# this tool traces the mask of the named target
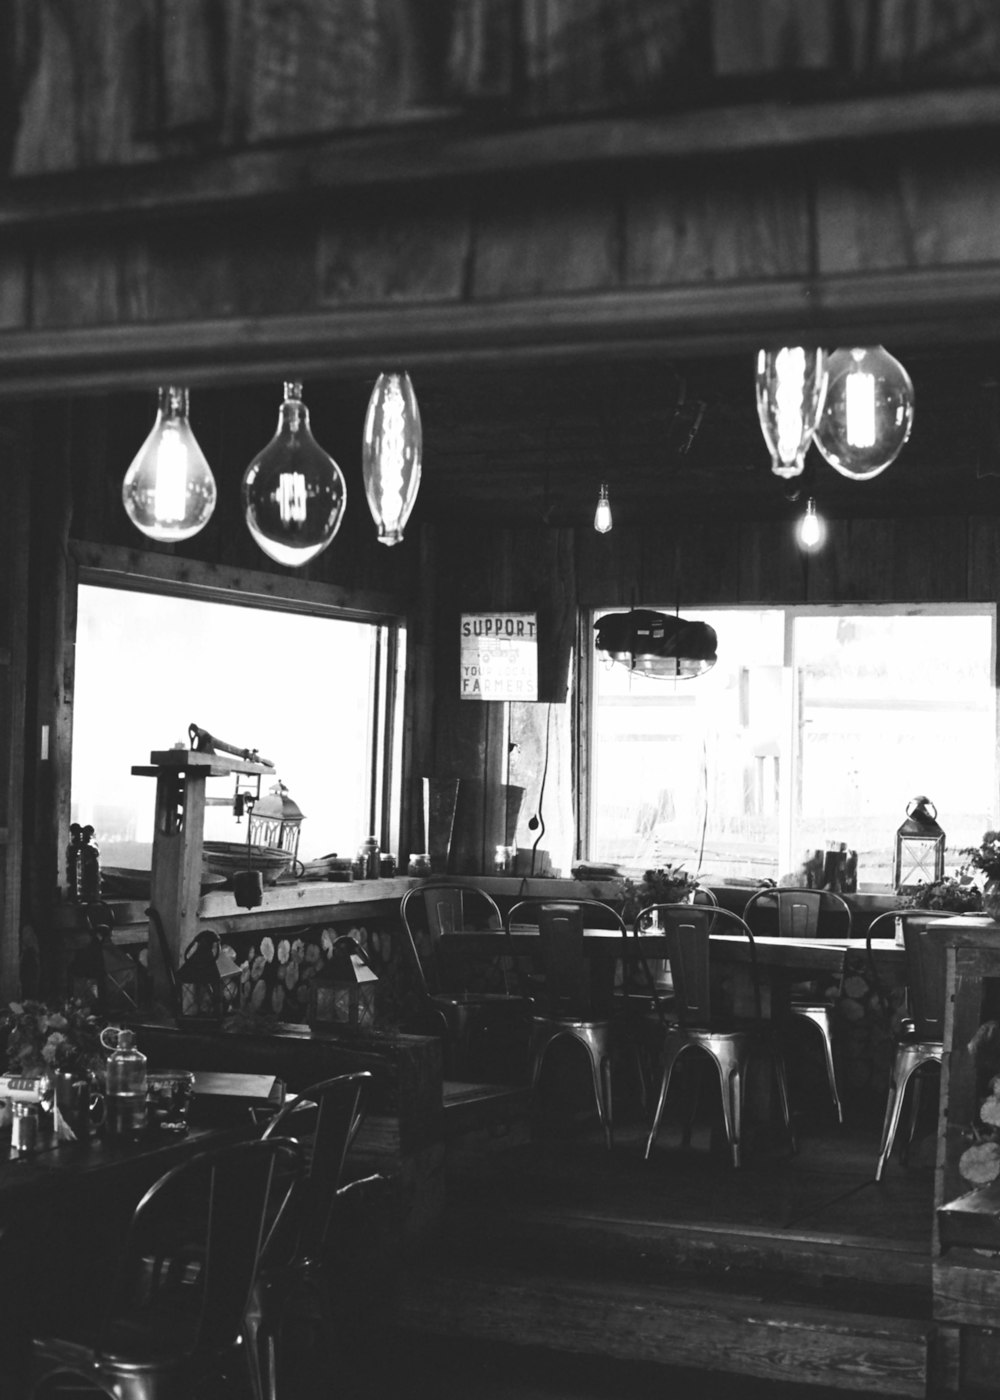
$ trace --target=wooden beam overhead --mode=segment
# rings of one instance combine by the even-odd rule
[[[214,209],[278,202],[298,207],[344,189],[461,180],[637,162],[703,160],[740,154],[822,150],[905,138],[959,136],[1000,129],[1000,87],[988,85],[813,102],[771,101],[540,124],[505,131],[476,128],[466,116],[460,129],[451,121],[412,122],[404,128],[288,140],[265,148],[7,179],[0,190],[0,229],[10,230],[82,223],[205,214]]]
[[[846,275],[834,278],[622,291],[477,304],[394,307],[166,324],[100,326],[54,331],[17,331],[0,336],[0,400],[49,394],[151,388],[174,377],[189,385],[234,384],[284,376],[380,371],[393,362],[413,367],[462,364],[495,365],[538,362],[607,361],[621,355],[708,355],[757,350],[761,344],[893,341],[898,345],[964,344],[1000,340],[1000,265]]]

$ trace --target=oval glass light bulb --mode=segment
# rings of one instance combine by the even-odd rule
[[[772,458],[772,471],[780,477],[789,478],[799,475],[804,467],[805,454],[822,410],[827,381],[822,350],[817,348],[784,347],[777,350],[761,350],[758,354],[756,374],[756,399],[760,426]]]
[[[123,505],[133,524],[150,538],[164,542],[177,542],[192,537],[206,525],[215,508],[217,493],[214,477],[188,422],[188,389],[176,387],[161,387],[158,392],[158,412],[153,428],[126,472],[122,487]]]
[[[815,499],[809,498],[805,512],[798,522],[796,532],[798,542],[801,548],[807,551],[815,551],[821,546],[825,538],[826,531],[823,519],[817,514]]]
[[[292,568],[304,566],[328,547],[340,527],[346,504],[346,483],[338,465],[317,443],[310,432],[308,411],[302,401],[302,385],[298,382],[285,382],[276,435],[248,466],[241,483],[244,513],[249,532],[264,553],[279,563]]]
[[[594,530],[602,534],[611,531],[613,523],[607,485],[602,483],[600,487],[599,496],[594,518]]]
[[[370,511],[377,527],[378,542],[391,546],[400,542],[415,502],[421,479],[422,429],[419,409],[410,378],[406,372],[387,372],[379,375],[370,398],[364,428],[362,461],[364,482]]]
[[[827,462],[843,475],[858,480],[872,479],[894,461],[911,433],[914,413],[913,385],[904,367],[881,346],[864,348],[841,348],[828,355],[828,388],[824,407],[814,434],[816,446]]]

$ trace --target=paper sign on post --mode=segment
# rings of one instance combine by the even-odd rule
[[[537,617],[535,613],[506,612],[461,614],[461,664],[460,695],[462,699],[487,701],[494,700],[537,701]]]

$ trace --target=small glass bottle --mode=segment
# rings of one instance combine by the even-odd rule
[[[26,1154],[34,1151],[37,1143],[39,1113],[37,1104],[24,1102],[14,1102],[11,1107],[12,1117],[11,1150],[18,1154]]]
[[[364,874],[362,878],[375,879],[380,876],[380,851],[377,838],[373,834],[364,841],[359,849],[359,858],[363,863]]]
[[[146,1120],[147,1080],[147,1058],[134,1045],[134,1032],[126,1028],[117,1031],[117,1043],[106,1064],[106,1101],[105,1128],[109,1137],[121,1139],[135,1138],[144,1130]]]

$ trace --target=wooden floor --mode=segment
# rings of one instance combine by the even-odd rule
[[[644,1160],[646,1116],[625,1097],[611,1153],[584,1102],[561,1105],[540,1093],[536,1113],[475,1131],[474,1090],[452,1085],[448,1097],[460,1126],[449,1139],[446,1219],[436,1236],[406,1265],[400,1307],[402,1355],[412,1346],[414,1381],[427,1346],[444,1341],[454,1376],[437,1394],[570,1400],[662,1393],[667,1381],[696,1377],[685,1393],[708,1397],[779,1395],[794,1375],[807,1394],[924,1396],[926,1389],[933,1178],[933,1103],[906,1167],[894,1157],[881,1184],[873,1182],[880,1112],[851,1106],[841,1127],[821,1094],[795,1115],[799,1150],[793,1155],[780,1128],[750,1132],[744,1166],[732,1168],[711,1101],[699,1114],[688,1147],[671,1115],[649,1161]]]

